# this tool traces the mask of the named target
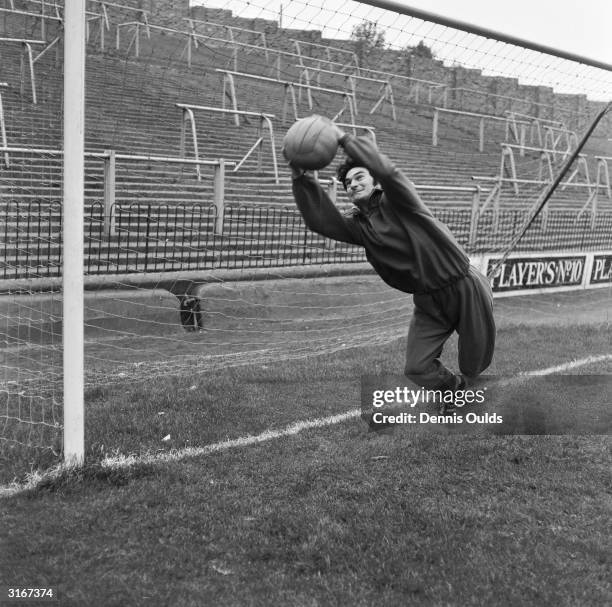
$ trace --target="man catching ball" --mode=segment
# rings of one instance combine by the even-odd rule
[[[492,292],[487,279],[471,265],[466,254],[446,226],[436,219],[420,198],[412,182],[381,152],[369,137],[356,137],[329,123],[349,158],[338,169],[338,177],[355,209],[345,214],[339,211],[314,176],[291,163],[294,198],[308,228],[325,237],[364,247],[368,261],[387,284],[401,291],[413,294],[414,310],[408,333],[405,373],[412,382],[429,389],[451,390],[464,389],[467,379],[476,377],[490,365],[494,351],[495,337]],[[458,334],[458,358],[460,374],[453,373],[439,361],[444,344],[455,330]]]

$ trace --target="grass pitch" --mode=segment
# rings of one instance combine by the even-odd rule
[[[404,361],[404,339],[382,347],[357,349],[264,367],[239,367],[204,376],[96,389],[88,394],[87,443],[89,464],[79,474],[68,473],[42,483],[37,488],[0,501],[5,548],[0,557],[3,585],[55,585],[63,605],[542,605],[603,605],[612,600],[609,576],[610,498],[610,438],[605,436],[502,436],[423,432],[371,433],[360,419],[204,456],[113,469],[101,465],[102,458],[116,453],[153,456],[286,426],[294,422],[336,414],[358,406],[361,373],[398,373]],[[585,325],[568,327],[511,325],[500,327],[494,372],[501,375],[551,366],[611,350],[607,326]],[[572,371],[581,373],[611,373],[609,361]],[[454,342],[444,356],[450,365],[456,357]]]

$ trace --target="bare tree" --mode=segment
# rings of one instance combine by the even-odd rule
[[[354,26],[352,30],[351,36],[354,46],[354,51],[357,56],[360,66],[366,67],[375,64],[378,58],[377,54],[385,48],[385,32],[378,29],[378,23],[367,20],[359,24]]]

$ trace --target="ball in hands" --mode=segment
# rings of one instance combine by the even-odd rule
[[[286,159],[294,166],[307,170],[319,170],[330,164],[336,155],[339,143],[340,129],[329,119],[319,115],[312,115],[295,122],[286,133],[283,142],[283,153]]]

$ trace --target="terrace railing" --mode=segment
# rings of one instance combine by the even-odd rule
[[[575,131],[570,130],[566,128],[548,124],[543,126],[544,134],[544,147],[548,147],[555,150],[562,150],[568,157],[571,152],[571,150],[576,148],[578,144],[578,137]],[[564,143],[565,147],[560,147]]]
[[[0,141],[4,149],[8,147],[7,134],[3,106],[2,95],[0,91]],[[4,163],[6,168],[9,168],[10,164],[9,154],[5,150],[4,154]],[[8,84],[0,81],[0,89],[8,86]]]
[[[272,121],[276,115],[245,111],[231,110],[206,106],[193,105],[177,103],[176,106],[182,110],[182,123],[180,145],[180,157],[186,157],[186,139],[187,125],[189,124],[194,152],[195,160],[199,160],[199,146],[194,111],[200,111],[232,115],[236,118],[243,116],[259,117],[258,138],[236,165],[232,172],[237,172],[254,152],[258,150],[258,170],[261,171],[263,166],[263,145],[265,140],[263,134],[265,124],[267,130],[276,184],[280,183],[279,179],[274,132]],[[199,164],[196,164],[197,179],[201,179]]]
[[[553,180],[540,178],[536,179],[520,178],[515,175],[506,178],[501,171],[498,176],[473,176],[472,180],[486,184],[491,184],[492,186],[480,210],[481,213],[487,211],[491,208],[493,215],[494,232],[497,233],[499,229],[499,219],[503,211],[501,208],[501,197],[504,185],[509,183],[517,193],[519,186],[526,186],[535,187],[543,190],[546,186],[550,185]],[[580,183],[565,180],[559,184],[562,190],[568,186],[572,186],[579,189],[588,190],[588,199],[583,208],[577,213],[573,211],[575,217],[581,217],[594,196],[594,191],[597,191],[603,187],[589,183]],[[546,232],[550,210],[550,204],[548,201],[541,211],[542,225],[542,230]],[[593,220],[596,215],[596,208],[592,207]]]
[[[315,67],[307,67],[299,64],[294,67],[300,68],[300,74],[299,83],[303,81],[309,87],[311,86],[311,72],[315,72],[317,76],[317,86],[321,87],[320,74],[325,74],[345,79],[353,99],[357,100],[357,86],[356,81],[361,81],[374,83],[379,85],[379,89],[378,94],[382,93],[368,113],[372,114],[383,105],[384,102],[388,102],[391,107],[393,120],[397,120],[396,109],[393,93],[393,89],[391,83],[387,80],[362,76],[355,74],[347,74],[331,70]],[[308,87],[307,92],[309,96],[309,106],[312,107],[312,100],[310,90]],[[355,102],[355,112],[357,115],[357,106]]]
[[[240,48],[248,52],[263,50],[267,59],[275,57],[277,79],[282,78],[281,58],[285,58],[289,64],[298,63],[300,67],[322,68],[323,63],[343,73],[351,73],[355,75],[388,80],[391,84],[406,84],[415,103],[421,103],[425,99],[428,104],[450,109],[451,103],[459,103],[460,111],[466,111],[463,99],[467,96],[473,95],[498,100],[511,107],[521,104],[527,109],[537,108],[538,114],[561,112],[565,111],[549,104],[476,89],[461,87],[450,87],[447,83],[427,80],[385,71],[369,69],[353,65],[354,61],[344,62],[332,61],[330,56],[324,59],[309,56],[300,51],[303,46],[319,47],[335,52],[341,51],[350,55],[351,51],[344,49],[302,41],[298,41],[300,49],[294,53],[271,47],[267,43],[255,44],[239,41],[230,32],[244,32],[254,36],[263,34],[263,32],[221,24],[214,24],[228,32],[227,38],[197,32],[197,28],[190,26],[189,31],[149,24],[145,10],[142,20],[117,24],[116,48],[120,49],[120,29],[134,27],[134,34],[128,46],[128,52],[134,46],[137,57],[139,53],[139,38],[143,30],[149,39],[151,28],[174,35],[187,36],[186,47],[182,54],[187,56],[188,65],[191,66],[192,54],[192,46],[197,49],[200,41],[206,40],[230,45],[233,49],[233,71],[238,72],[238,52]],[[570,119],[578,119],[581,114],[576,112],[566,112]],[[202,21],[204,25],[213,23]],[[450,97],[454,93],[454,102]],[[544,125],[544,118],[539,119]],[[199,21],[186,19],[195,23]],[[551,124],[558,121],[550,120]],[[513,112],[517,115],[521,112]]]
[[[553,120],[509,110],[507,110],[503,113],[509,118],[506,124],[506,140],[509,140],[508,131],[512,129],[516,141],[522,140],[525,144],[525,137],[524,133],[519,133],[520,129],[525,129],[525,121],[528,123],[530,132],[530,144],[536,143],[540,146],[544,145],[543,127],[546,125],[560,128],[564,128],[563,122],[558,120]]]
[[[407,98],[412,97],[413,102],[417,104],[422,103],[425,94],[427,104],[432,105],[435,103],[439,106],[447,108],[448,100],[448,84],[441,82],[428,80],[385,71],[371,69],[361,67],[356,74],[376,78],[383,78],[396,85],[405,85],[408,89]]]
[[[213,168],[213,203],[216,210],[214,229],[216,233],[222,233],[224,228],[225,190],[225,169],[236,166],[234,162],[228,162],[221,158],[214,160],[195,159],[179,157],[166,157],[150,155],[119,154],[112,150],[106,150],[102,152],[85,152],[85,158],[102,159],[104,166],[104,222],[104,234],[110,238],[116,235],[115,222],[113,211],[116,207],[116,166],[118,161],[172,164],[194,164],[200,166],[209,166]],[[0,148],[0,153],[38,155],[47,157],[62,156],[63,150],[11,147]]]
[[[336,125],[345,128],[351,129],[354,135],[357,135],[357,130],[363,131],[372,138],[373,141],[376,142],[376,130],[374,126],[366,125],[362,125],[351,123],[336,122]]]
[[[360,68],[358,59],[355,52],[345,49],[337,47],[295,39],[290,39],[293,43],[297,54],[300,58],[300,65],[303,65],[303,59],[312,60],[318,60],[318,58],[307,55],[303,53],[303,49],[311,49],[325,52],[329,69],[335,64],[340,64],[342,68],[349,67],[359,71]],[[332,53],[339,56],[346,56],[348,60],[344,62],[332,61]]]
[[[238,106],[236,90],[234,79],[238,78],[254,80],[271,84],[281,85],[284,90],[283,112],[282,121],[286,122],[288,105],[290,101],[293,112],[293,119],[299,120],[297,98],[295,94],[295,89],[306,89],[311,92],[313,91],[334,96],[339,96],[343,99],[344,105],[332,119],[334,122],[348,109],[351,120],[351,122],[355,122],[356,109],[356,101],[351,92],[307,85],[302,83],[266,77],[254,74],[238,72],[228,70],[216,69],[215,71],[223,75],[223,95],[222,97],[224,105],[228,98],[234,111],[238,111]],[[312,97],[309,97],[309,109],[312,110]],[[238,120],[238,114],[235,119]]]
[[[36,83],[34,65],[35,61],[32,49],[32,45],[43,45],[47,43],[43,40],[37,40],[21,38],[8,38],[2,37],[0,40],[0,45],[4,43],[14,43],[22,45],[23,51],[20,57],[20,95],[25,96],[25,83],[26,79],[25,72],[25,64],[27,58],[27,65],[29,69],[29,80],[33,103],[37,104]],[[56,39],[53,44],[58,40]]]
[[[228,205],[225,210],[226,229],[220,234],[214,230],[217,211],[215,205],[116,204],[112,210],[117,229],[111,240],[104,235],[106,211],[102,202],[97,202],[87,208],[85,219],[84,266],[87,275],[113,275],[219,269],[226,269],[365,262],[365,254],[361,247],[338,242],[331,249],[324,238],[306,229],[296,208]],[[61,275],[63,207],[59,202],[28,202],[3,200],[0,204],[2,235],[0,249],[0,279],[57,277]],[[558,210],[550,215],[547,230],[542,230],[542,219],[538,219],[519,247],[520,252],[552,250],[562,242],[564,250],[583,251],[609,248],[612,244],[612,213],[601,213],[594,224],[586,216],[577,220],[575,212]],[[494,228],[494,214],[490,211],[480,213],[475,221],[477,237],[470,244],[471,214],[470,209],[437,209],[434,214],[450,228],[471,254],[494,251],[507,241],[524,219],[524,211],[514,209],[502,211]]]
[[[26,9],[24,10],[16,8],[12,1],[9,8],[4,7],[0,7],[0,13],[6,15],[12,15],[40,20],[40,35],[42,40],[46,40],[47,34],[47,22],[50,21],[62,24],[63,20],[59,13],[59,7],[54,2],[53,4],[41,2],[40,5],[40,12],[34,12]],[[52,13],[46,13],[47,8],[52,8]]]
[[[432,133],[432,146],[438,146],[439,142],[439,122],[441,114],[449,114],[463,116],[469,119],[474,118],[478,120],[479,126],[478,148],[479,152],[484,152],[485,146],[485,126],[487,122],[503,122],[506,126],[506,136],[515,132],[513,128],[508,128],[508,124],[526,126],[530,123],[523,121],[511,120],[508,116],[504,117],[495,115],[473,112],[469,112],[439,107],[435,107],[433,112]],[[525,138],[525,132],[523,129],[518,137],[519,143],[524,144]]]
[[[201,35],[205,36],[209,33],[220,30],[227,33],[227,41],[231,44],[238,42],[244,42],[244,40],[240,41],[235,38],[238,36],[246,34],[247,40],[247,44],[252,44],[253,38],[261,43],[253,45],[262,49],[267,61],[269,58],[267,40],[264,32],[230,25],[190,18],[183,18],[188,22],[190,30],[192,34]],[[203,35],[201,29],[205,30]]]
[[[595,225],[596,218],[598,213],[599,194],[602,189],[609,199],[612,199],[612,190],[610,181],[609,164],[612,160],[612,157],[596,156],[597,164],[596,180],[591,190],[589,197],[579,212],[578,218],[590,211],[593,225]]]
[[[547,123],[558,126],[564,126],[567,122],[575,121],[580,117],[580,112],[571,111],[556,107],[548,103],[540,102],[530,99],[525,99],[483,90],[473,89],[465,87],[448,87],[448,103],[445,107],[464,110],[474,104],[465,101],[473,96],[482,99],[476,104],[480,106],[488,100],[493,100],[495,106],[499,103],[504,103],[512,108],[517,106],[521,107],[521,111],[516,111],[513,109],[503,111],[513,113],[521,118],[531,117],[532,119],[534,115],[525,113],[534,111],[538,114],[537,118],[543,124]],[[548,113],[553,116],[556,112],[566,115],[563,121],[544,117]]]

